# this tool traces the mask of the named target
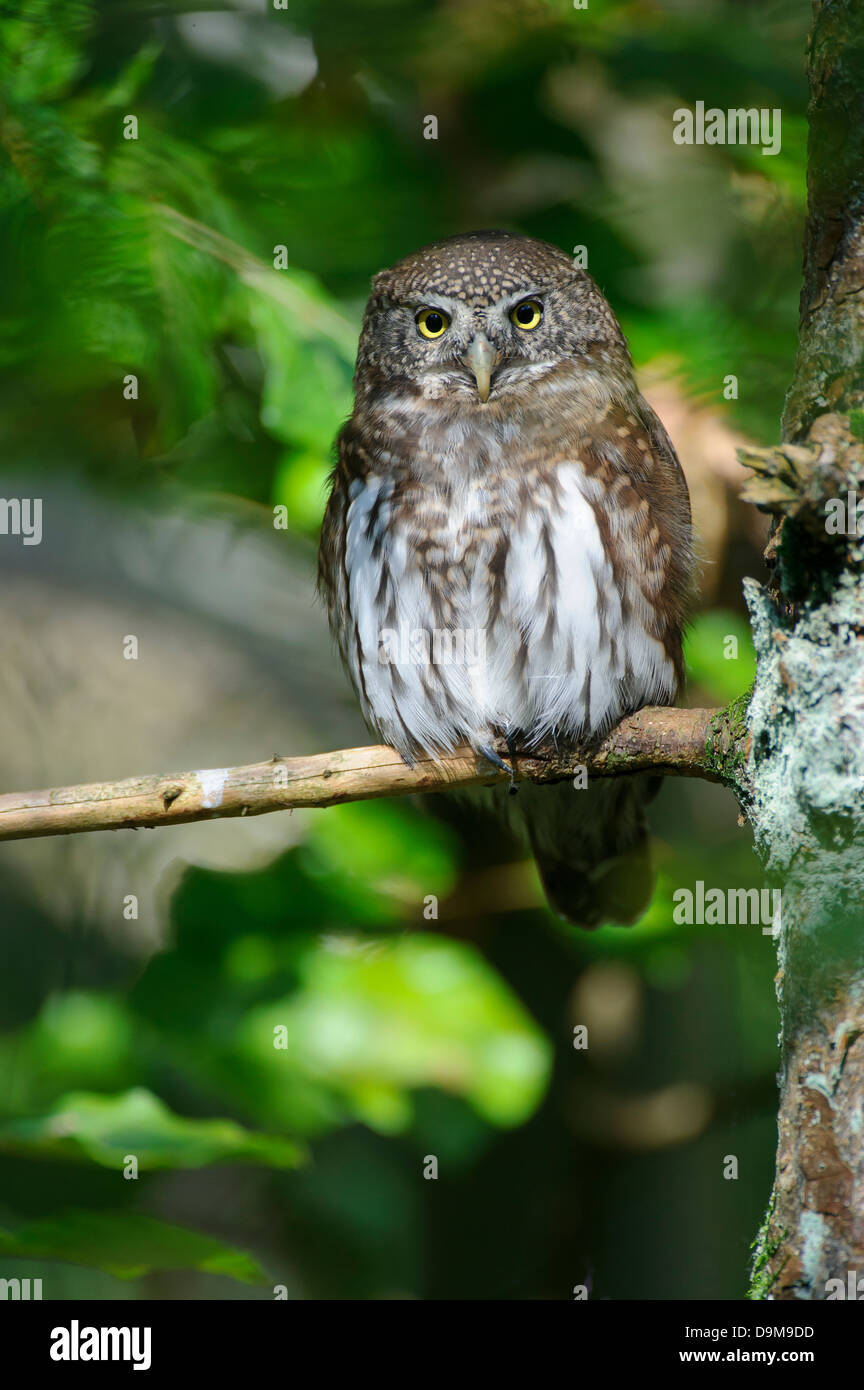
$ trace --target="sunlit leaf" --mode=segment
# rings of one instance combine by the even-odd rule
[[[250,1163],[282,1168],[295,1167],[302,1155],[297,1146],[282,1137],[249,1131],[228,1119],[192,1119],[173,1114],[156,1095],[138,1087],[118,1097],[76,1093],[64,1097],[47,1116],[13,1122],[0,1128],[0,1151],[35,1157],[87,1160],[121,1171],[129,1155],[138,1160],[139,1172],[167,1168],[195,1168],[221,1162]]]
[[[298,1073],[330,1093],[345,1116],[351,1114],[388,1133],[405,1128],[412,1114],[407,1094],[414,1088],[433,1086],[465,1097],[488,1122],[505,1126],[519,1124],[533,1111],[546,1089],[551,1061],[549,1044],[516,999],[472,947],[428,935],[379,940],[360,940],[346,935],[329,938],[324,948],[307,958],[302,988],[297,995],[252,1011],[242,1027],[241,1045],[274,1105],[279,1105],[279,1091]],[[286,1046],[273,1046],[280,1035]]]

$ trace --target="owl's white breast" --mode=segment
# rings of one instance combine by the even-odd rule
[[[648,631],[650,616],[635,583],[628,586],[626,609],[610,559],[605,552],[595,511],[588,498],[597,487],[575,462],[556,469],[557,506],[544,497],[544,484],[537,485],[537,502],[512,535],[507,567],[506,599],[503,608],[505,629],[523,643],[527,653],[523,674],[513,665],[505,675],[506,655],[500,654],[501,674],[495,689],[503,690],[517,726],[538,741],[552,734],[589,734],[608,727],[635,705],[670,699],[677,688],[675,669],[661,642]],[[630,550],[635,563],[638,549],[634,543]]]
[[[645,604],[629,601],[625,611],[590,499],[595,485],[577,463],[558,465],[554,496],[542,478],[534,486],[529,507],[520,502],[519,481],[496,468],[485,474],[464,465],[470,442],[463,425],[455,425],[437,459],[454,459],[445,505],[435,508],[434,488],[425,497],[437,519],[430,532],[428,505],[416,514],[393,511],[390,480],[372,475],[351,485],[347,540],[348,599],[356,636],[347,653],[366,716],[390,743],[407,749],[411,741],[436,752],[467,740],[478,746],[500,731],[514,730],[539,741],[550,734],[583,735],[610,725],[635,705],[671,699],[676,688],[675,670],[661,643],[647,632]],[[431,598],[437,584],[447,593],[448,609],[443,632]],[[432,539],[422,566],[417,542]],[[496,580],[495,560],[505,556],[502,579]]]

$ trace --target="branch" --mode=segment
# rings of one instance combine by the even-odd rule
[[[0,796],[0,841],[110,829],[148,828],[209,819],[254,815],[295,808],[320,808],[351,801],[507,782],[507,776],[466,747],[441,758],[419,757],[411,768],[390,747],[376,746],[296,758],[276,757],[265,763],[160,776],[142,776],[125,780]],[[745,757],[744,698],[725,710],[646,708],[622,721],[606,738],[589,749],[565,752],[546,747],[517,758],[517,778],[539,783],[571,779],[581,766],[597,777],[642,772],[697,777],[741,788]]]

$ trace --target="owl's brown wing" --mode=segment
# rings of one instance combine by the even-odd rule
[[[674,666],[679,688],[683,680],[682,635],[692,589],[693,559],[690,504],[686,481],[674,448],[659,418],[640,396],[633,407],[613,405],[580,444],[580,461],[597,488],[594,510],[622,603],[628,612],[635,606],[644,614],[646,630],[663,645]],[[634,709],[645,703],[644,692]]]
[[[683,677],[682,635],[693,570],[689,497],[684,475],[669,437],[653,410],[640,397],[637,410],[613,407],[579,450],[587,474],[601,485],[596,489],[595,512],[624,612],[640,608],[648,634],[661,642],[676,671],[679,688]],[[659,789],[660,778],[641,776],[594,781],[582,790],[570,785],[521,787],[517,802],[550,906],[570,923],[591,929],[610,921],[625,924],[638,920],[649,904],[653,886],[645,808]],[[632,713],[647,701],[634,672],[625,698]]]

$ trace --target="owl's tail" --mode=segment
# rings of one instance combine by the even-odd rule
[[[640,918],[651,900],[653,884],[645,809],[663,781],[658,777],[636,776],[595,780],[589,787],[577,790],[569,783],[546,786],[522,783],[516,798],[551,909],[572,924],[589,929],[608,923],[631,924]]]

